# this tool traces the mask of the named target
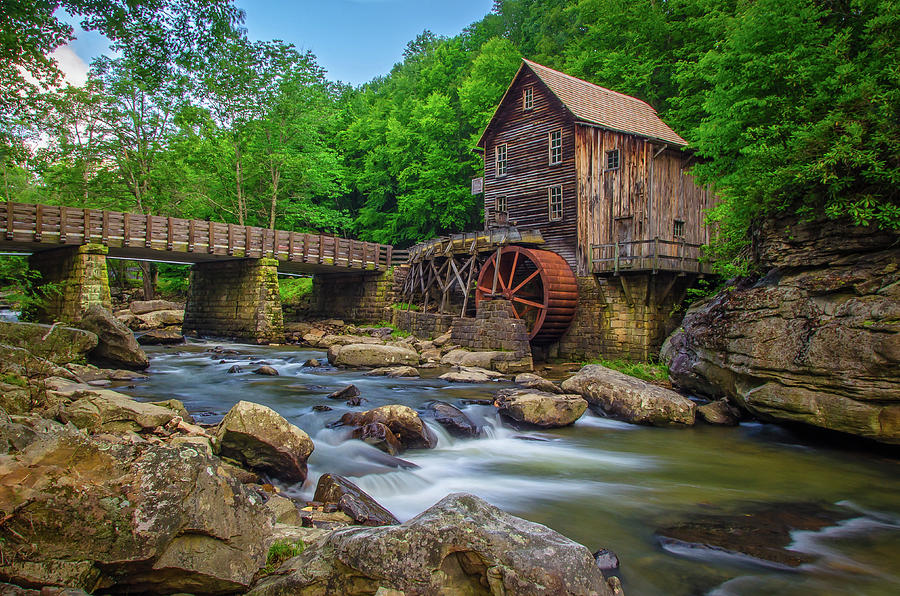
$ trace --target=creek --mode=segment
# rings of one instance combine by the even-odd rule
[[[454,385],[435,378],[441,370],[423,370],[423,379],[394,379],[366,376],[359,370],[305,367],[303,363],[312,357],[326,363],[324,352],[298,348],[195,343],[175,348],[148,348],[152,360],[148,379],[122,391],[149,400],[180,398],[200,422],[216,423],[239,399],[265,404],[308,433],[315,443],[306,484],[282,488],[290,495],[310,500],[319,476],[327,472],[345,475],[403,520],[410,519],[450,492],[471,492],[512,513],[549,526],[594,550],[606,547],[619,555],[623,585],[630,596],[864,594],[874,596],[900,594],[900,462],[875,451],[802,435],[778,426],[747,422],[736,428],[701,425],[683,430],[635,426],[601,417],[589,410],[573,427],[548,431],[516,429],[503,424],[491,406],[471,402],[486,399],[506,384]],[[351,383],[357,385],[365,401],[356,410],[397,403],[417,409],[430,399],[452,403],[485,428],[481,439],[456,439],[431,422],[439,440],[436,449],[407,451],[401,457],[418,468],[398,468],[380,451],[360,441],[346,440],[347,429],[327,427],[351,407],[324,396]],[[789,549],[807,560],[796,568],[730,552],[659,539],[657,530],[714,515],[744,516],[761,507],[774,516],[823,509],[843,518],[816,530],[791,532]],[[280,371],[278,378],[251,373],[261,359]],[[209,353],[212,346],[236,350],[238,354]],[[313,411],[314,405],[329,405],[333,411]],[[226,373],[236,363],[244,372]]]

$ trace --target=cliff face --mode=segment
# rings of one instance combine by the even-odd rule
[[[868,228],[851,227],[835,222],[798,223],[780,221],[763,226],[754,237],[754,252],[763,277],[739,280],[736,285],[689,310],[681,327],[666,342],[661,351],[674,383],[685,390],[712,397],[726,396],[764,420],[798,422],[891,443],[900,443],[900,235]]]

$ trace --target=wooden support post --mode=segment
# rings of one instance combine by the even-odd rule
[[[91,209],[83,209],[83,232],[82,236],[84,244],[90,243],[91,239]]]
[[[465,317],[466,315],[469,297],[476,261],[477,254],[473,254],[469,260],[468,267],[469,269],[465,288],[463,289],[464,295],[462,310],[460,316]]]
[[[35,224],[34,241],[39,242],[42,240],[43,218],[43,205],[37,203],[35,210]]]
[[[128,247],[130,243],[130,213],[123,213],[123,247]]]
[[[291,231],[289,234],[288,260],[289,261],[295,261],[295,232]]]
[[[145,248],[152,248],[153,219],[152,215],[148,214],[146,217],[145,232]]]
[[[244,243],[245,244],[244,251],[244,256],[249,258],[252,254],[252,226],[245,226]]]
[[[497,284],[499,276],[500,261],[501,253],[501,246],[498,246],[495,254],[494,271],[492,290],[491,294],[492,298],[496,293]]]
[[[211,221],[208,224],[208,253],[214,253],[215,247],[215,223]]]
[[[194,252],[195,246],[195,220],[192,219],[188,221],[188,241],[187,252]]]
[[[658,269],[659,247],[659,238],[657,235],[654,239],[653,256],[653,266],[652,270],[655,275]]]
[[[280,254],[280,245],[281,231],[275,230],[273,233],[273,258],[278,259]]]
[[[6,239],[11,242],[14,238],[14,209],[13,202],[7,200],[6,207],[7,212],[6,233]]]
[[[109,212],[104,210],[102,213],[101,230],[101,241],[103,246],[108,246],[109,242]]]
[[[62,205],[60,208],[59,239],[59,243],[65,243],[67,238],[67,212],[68,208]]]
[[[392,264],[392,260],[393,254],[392,255],[393,248],[392,244],[387,247],[386,256],[385,269],[390,268]]]
[[[234,255],[234,225],[229,222],[227,229],[227,253],[230,257]]]
[[[324,264],[324,236],[320,234],[319,236],[318,251],[318,259],[320,264]]]
[[[309,234],[304,232],[303,237],[303,245],[302,262],[309,262]]]
[[[617,276],[619,272],[619,257],[620,253],[619,248],[619,243],[617,239],[614,246],[614,271]]]
[[[168,252],[174,250],[174,241],[173,218],[168,216],[167,221],[167,240],[166,244]]]

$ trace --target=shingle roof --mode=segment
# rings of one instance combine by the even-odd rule
[[[638,99],[588,82],[524,59],[524,63],[538,77],[574,116],[578,120],[622,132],[650,138],[685,147],[688,143],[664,123],[650,105]]]

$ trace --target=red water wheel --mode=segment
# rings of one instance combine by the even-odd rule
[[[476,288],[476,309],[481,301],[493,297],[503,298],[511,301],[516,317],[525,321],[531,342],[542,344],[551,343],[559,338],[568,328],[574,316],[577,302],[577,284],[575,276],[566,261],[556,252],[527,248],[513,245],[502,248],[499,253],[495,252],[481,269]]]

